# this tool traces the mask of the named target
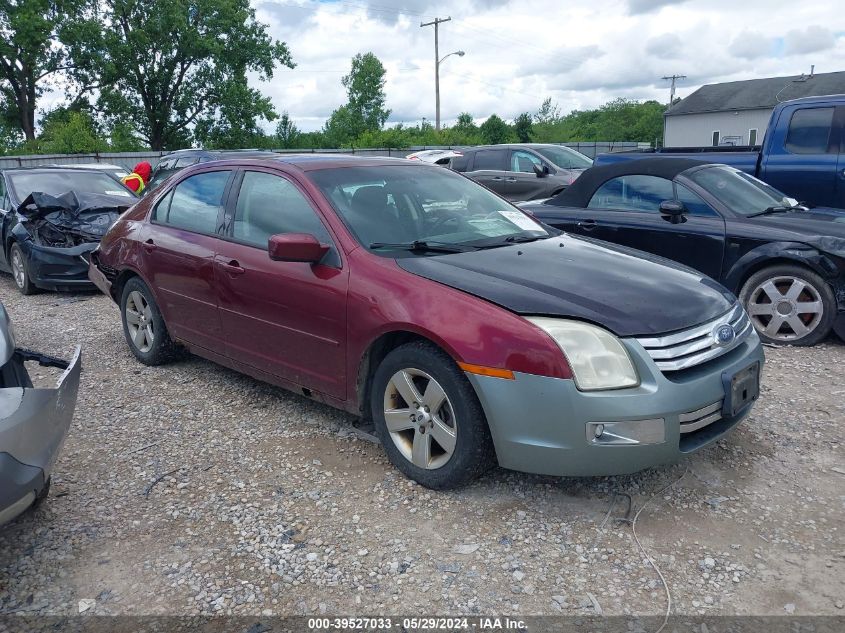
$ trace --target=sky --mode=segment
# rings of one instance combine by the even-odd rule
[[[687,75],[677,85],[676,96],[684,97],[705,83],[809,73],[812,64],[817,72],[845,71],[845,12],[836,9],[834,0],[549,0],[543,2],[515,0],[251,0],[260,21],[268,25],[271,36],[288,43],[296,69],[278,68],[271,81],[253,83],[272,99],[277,112],[287,111],[301,130],[319,129],[333,110],[347,101],[340,78],[349,71],[351,58],[358,53],[373,52],[385,65],[387,106],[392,112],[387,124],[434,121],[434,28],[419,25],[436,17],[452,19],[440,26],[440,56],[463,49],[465,56],[451,56],[441,64],[441,119],[451,124],[461,112],[470,112],[479,122],[493,113],[510,120],[522,112],[535,112],[547,96],[559,104],[562,112],[595,107],[616,98],[669,100],[669,83],[661,78],[668,75]]]

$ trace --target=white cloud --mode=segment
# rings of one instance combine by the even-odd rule
[[[816,64],[816,73],[845,70],[845,38],[835,36],[845,31],[845,12],[832,10],[829,0],[746,0],[740,4],[733,0],[598,0],[538,5],[516,0],[372,0],[253,0],[259,19],[267,23],[273,36],[288,43],[297,69],[279,69],[273,79],[259,87],[272,98],[278,112],[287,110],[302,129],[318,129],[330,112],[346,101],[340,81],[355,53],[373,51],[387,68],[387,106],[392,109],[391,123],[434,119],[433,28],[419,25],[435,16],[453,18],[440,27],[440,55],[463,49],[467,55],[451,57],[441,65],[441,108],[443,121],[451,121],[466,110],[481,120],[494,112],[509,120],[524,111],[535,112],[544,98],[550,95],[565,110],[595,107],[617,97],[668,100],[668,83],[660,78],[677,73],[688,77],[678,84],[678,95],[683,97],[703,83],[809,72],[809,64]]]
[[[819,25],[812,25],[802,29],[794,29],[787,32],[784,39],[786,48],[786,54],[793,55],[811,53],[828,50],[834,47],[836,43],[836,39],[832,31]]]

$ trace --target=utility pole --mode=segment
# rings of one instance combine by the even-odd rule
[[[669,76],[665,76],[661,79],[671,81],[670,92],[670,99],[669,104],[670,108],[673,104],[676,90],[676,81],[686,79],[686,76],[682,75],[673,75]]]
[[[435,60],[435,82],[436,104],[436,121],[435,128],[438,132],[440,129],[440,101],[439,78],[439,64],[440,62],[439,51],[438,30],[439,24],[450,21],[452,17],[448,17],[443,19],[437,18],[430,22],[420,24],[420,28],[434,25]]]

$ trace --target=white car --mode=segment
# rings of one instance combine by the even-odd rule
[[[131,173],[126,168],[119,165],[103,163],[75,163],[73,164],[67,164],[55,165],[67,168],[94,169],[104,171],[115,177],[119,180]]]
[[[459,151],[448,149],[434,149],[432,150],[424,150],[407,155],[405,159],[418,160],[429,163],[447,166],[452,158],[464,155]]]

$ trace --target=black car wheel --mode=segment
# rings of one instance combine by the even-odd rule
[[[763,342],[811,346],[823,340],[829,333],[836,316],[836,302],[832,289],[819,275],[803,267],[794,265],[777,265],[758,271],[747,280],[740,293],[740,298]]]
[[[21,248],[17,243],[13,243],[9,252],[9,262],[11,270],[15,283],[19,290],[24,295],[30,295],[37,292],[36,286],[32,283],[29,271],[29,264]]]
[[[461,486],[476,478],[495,465],[495,452],[483,410],[473,389],[466,377],[448,354],[430,343],[414,342],[399,347],[388,354],[377,369],[372,385],[371,406],[376,429],[391,462],[408,477],[429,488],[442,490]]]
[[[139,277],[132,277],[125,285],[122,292],[120,305],[124,334],[130,349],[137,359],[145,365],[154,366],[170,362],[179,356],[179,348],[170,338],[161,313],[149,288]]]

